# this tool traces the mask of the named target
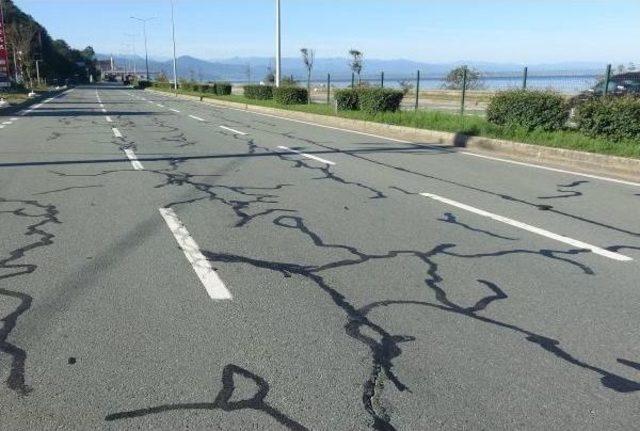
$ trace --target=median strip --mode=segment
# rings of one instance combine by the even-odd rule
[[[283,150],[287,152],[295,153],[300,155],[306,158],[312,159],[331,166],[336,165],[336,163],[328,160],[324,159],[305,153],[283,146],[278,146],[278,149]]]
[[[595,254],[611,259],[624,262],[634,261],[630,257],[617,253],[577,240],[567,237],[533,226],[505,217],[482,210],[456,201],[433,194],[427,193],[420,193],[421,196],[447,204],[473,213],[497,221],[546,237],[581,249],[588,250]]]
[[[173,209],[169,208],[161,208],[159,210],[163,218],[168,226],[184,255],[192,266],[196,274],[205,288],[210,298],[214,300],[229,300],[233,299],[231,294],[223,282],[202,253],[198,245],[175,213]]]

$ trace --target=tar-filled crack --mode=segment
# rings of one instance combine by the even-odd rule
[[[27,226],[24,236],[28,238],[34,238],[29,243],[9,252],[7,257],[0,259],[0,280],[6,280],[32,273],[37,269],[37,265],[30,263],[22,263],[21,261],[27,254],[35,249],[53,244],[54,235],[44,229],[48,225],[60,223],[57,217],[58,212],[55,206],[42,204],[33,200],[13,200],[0,198],[0,209],[4,206],[11,206],[16,209],[0,210],[0,216],[12,215],[34,222]],[[8,297],[18,301],[18,304],[14,310],[0,319],[4,323],[0,329],[0,352],[9,355],[11,359],[11,366],[6,383],[7,387],[21,395],[27,395],[32,389],[25,382],[25,366],[27,355],[23,349],[8,341],[9,336],[18,323],[19,318],[30,309],[33,298],[26,293],[0,288],[0,295]]]
[[[573,189],[583,184],[588,184],[590,181],[576,181],[566,185],[558,185],[557,191],[564,194],[560,195],[546,196],[541,196],[537,198],[541,200],[558,199],[577,197],[583,196],[583,193],[577,190]],[[572,190],[566,190],[570,188]]]
[[[587,275],[594,274],[589,267],[564,256],[579,255],[583,250],[566,251],[542,250],[538,251],[514,249],[487,253],[467,254],[455,252],[456,244],[441,244],[428,251],[398,250],[376,255],[367,254],[349,245],[325,243],[319,235],[307,227],[300,216],[280,216],[273,221],[277,227],[295,230],[311,240],[316,247],[342,250],[351,254],[351,258],[319,265],[274,261],[211,251],[202,251],[208,260],[214,263],[243,264],[280,273],[286,277],[293,275],[304,277],[326,293],[345,314],[347,321],[345,328],[346,334],[369,348],[372,360],[369,377],[363,384],[362,402],[365,410],[371,418],[373,428],[380,430],[393,430],[392,420],[380,401],[385,380],[389,382],[399,391],[405,391],[409,388],[398,378],[393,370],[393,360],[402,353],[400,345],[414,340],[414,336],[393,334],[369,318],[370,311],[380,306],[407,305],[421,305],[432,309],[455,314],[517,333],[525,336],[525,340],[537,345],[545,351],[568,363],[601,375],[603,386],[622,393],[640,391],[640,384],[580,360],[562,348],[559,341],[512,324],[480,315],[490,304],[507,298],[506,293],[495,283],[485,280],[476,280],[493,293],[483,297],[471,306],[458,305],[449,298],[443,286],[444,278],[439,273],[439,266],[435,259],[440,256],[461,259],[478,259],[519,254],[527,254],[571,264]],[[436,303],[413,301],[380,301],[357,309],[337,288],[330,285],[321,273],[328,270],[358,265],[370,261],[391,259],[404,256],[416,258],[426,266],[425,284],[435,295]],[[373,333],[377,336],[364,335]]]
[[[169,411],[192,410],[221,410],[225,412],[230,412],[248,409],[262,412],[270,416],[289,430],[298,431],[304,431],[308,429],[269,404],[266,400],[270,389],[267,380],[242,367],[233,364],[229,364],[224,367],[222,374],[222,387],[213,401],[209,402],[174,404],[169,404],[137,410],[120,412],[107,415],[104,420],[113,421],[146,416],[152,414],[157,414]],[[236,386],[234,380],[239,377],[252,381],[256,387],[256,392],[254,396],[248,399],[232,400]]]

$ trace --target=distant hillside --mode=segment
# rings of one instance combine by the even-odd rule
[[[225,59],[204,60],[182,55],[177,61],[179,78],[202,81],[225,80],[238,82],[262,80],[273,67],[274,59],[267,57],[237,57]],[[402,59],[392,60],[369,59],[365,58],[363,76],[378,76],[382,70],[389,79],[412,78],[419,69],[424,77],[441,77],[453,68],[466,64],[487,74],[520,74],[524,66],[519,64],[478,62],[426,63]],[[592,63],[561,63],[553,64],[529,65],[529,73],[551,74],[569,71],[573,74],[594,74],[604,70],[604,65]],[[334,79],[349,79],[351,75],[347,58],[316,58],[313,74],[316,79],[324,79],[327,73],[331,73]],[[303,79],[307,72],[300,58],[282,58],[283,75],[293,75],[297,79]],[[173,70],[172,61],[150,61],[149,66],[152,74],[163,71],[171,80]],[[128,64],[131,69],[133,60],[131,57],[113,56],[120,68]],[[144,58],[136,57],[137,71],[144,71]],[[108,55],[98,54],[99,59],[109,59]]]
[[[95,73],[94,61],[96,56],[92,48],[88,47],[81,51],[70,47],[63,39],[53,40],[45,28],[20,9],[10,0],[4,0],[4,15],[8,49],[10,53],[17,52],[22,52],[16,60],[20,79],[27,84],[35,80],[35,60],[41,60],[40,67],[41,77],[49,82],[55,80],[62,81],[68,78],[72,78],[81,81],[88,80],[88,73]],[[14,59],[10,54],[10,64],[14,67]],[[11,73],[15,77],[15,69]]]

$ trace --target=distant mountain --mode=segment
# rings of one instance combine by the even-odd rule
[[[262,81],[269,71],[274,69],[274,59],[269,57],[237,57],[222,59],[203,60],[189,56],[182,56],[177,59],[179,78],[206,81],[225,80],[237,82]],[[426,63],[402,59],[385,60],[365,58],[363,77],[378,77],[382,70],[389,79],[411,79],[419,69],[423,77],[441,77],[453,68],[466,64],[487,74],[520,74],[524,65],[511,63],[471,62]],[[551,74],[569,71],[573,74],[595,74],[604,69],[604,65],[587,62],[564,62],[566,63],[529,65],[530,73],[540,73]],[[335,80],[350,79],[349,59],[336,57],[334,58],[316,58],[312,75],[317,79],[324,79],[329,72]],[[306,75],[306,70],[300,58],[282,58],[283,75],[292,75],[299,80],[303,80]],[[155,74],[162,71],[171,78],[173,68],[171,60],[165,61],[149,60],[150,73]],[[120,69],[128,64],[128,68],[132,70],[133,58],[119,55],[113,58]],[[135,62],[139,72],[144,70],[144,58],[136,57]],[[108,59],[109,55],[99,54],[99,59]]]

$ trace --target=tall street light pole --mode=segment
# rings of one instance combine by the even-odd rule
[[[146,79],[149,80],[150,78],[149,72],[148,57],[147,41],[146,24],[147,22],[152,20],[156,18],[153,17],[144,19],[132,16],[129,18],[139,21],[143,23],[143,29],[145,48],[145,53],[146,75]]]
[[[178,83],[177,80],[177,70],[176,47],[175,30],[174,7],[174,2],[175,1],[171,0],[171,8],[172,28],[173,50],[173,69],[174,87],[174,91],[177,98]]]
[[[276,0],[276,70],[275,83],[278,88],[281,83],[281,4],[280,0]]]

